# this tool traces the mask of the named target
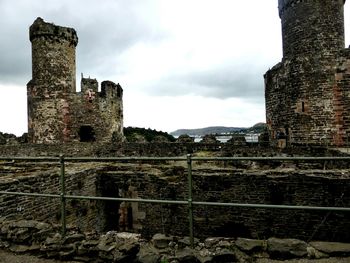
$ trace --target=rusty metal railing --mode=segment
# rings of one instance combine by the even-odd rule
[[[185,157],[100,157],[96,158],[86,157],[65,157],[61,155],[58,157],[0,157],[0,160],[7,161],[24,161],[43,162],[60,163],[60,194],[48,194],[20,192],[0,191],[0,194],[36,197],[56,198],[60,199],[61,207],[61,227],[62,235],[66,234],[66,199],[87,200],[119,201],[132,202],[181,205],[188,206],[189,235],[192,248],[194,243],[193,220],[193,206],[213,206],[236,207],[254,208],[275,209],[308,210],[329,211],[350,212],[350,207],[330,207],[308,206],[275,205],[263,204],[233,203],[210,202],[198,201],[193,201],[193,182],[192,171],[193,161],[345,161],[350,162],[350,157],[345,156],[341,157],[195,157],[190,154]],[[129,198],[99,197],[97,196],[87,196],[67,195],[65,183],[65,164],[68,162],[119,162],[122,161],[183,161],[187,163],[188,185],[188,200],[165,200],[151,199]]]

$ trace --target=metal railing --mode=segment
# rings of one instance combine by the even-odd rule
[[[0,191],[0,194],[9,195],[54,198],[60,199],[61,207],[61,229],[63,237],[66,233],[66,200],[70,199],[112,201],[116,201],[165,204],[183,205],[188,206],[189,234],[191,246],[193,247],[194,243],[193,220],[193,206],[213,206],[236,207],[254,208],[275,209],[306,210],[331,211],[346,212],[350,212],[350,207],[330,207],[308,206],[275,205],[263,204],[235,203],[207,202],[193,200],[193,183],[192,170],[193,161],[345,161],[350,162],[350,157],[194,157],[190,154],[185,157],[106,157],[102,158],[80,157],[65,157],[61,155],[58,157],[0,157],[0,160],[7,161],[22,161],[45,162],[58,162],[60,165],[60,194],[45,194],[20,192]],[[96,196],[87,196],[67,195],[65,183],[65,164],[68,162],[119,162],[121,161],[185,161],[187,164],[188,196],[188,200],[165,200],[151,199],[129,198],[100,197]]]

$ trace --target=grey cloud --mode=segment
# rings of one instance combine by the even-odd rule
[[[70,1],[72,0],[50,1],[45,0],[33,1],[20,0],[16,1],[8,0],[0,0],[0,23],[7,26],[0,27],[0,33],[2,37],[0,44],[0,82],[7,81],[16,84],[26,83],[29,79],[31,74],[31,53],[28,32],[28,28],[38,16],[42,17],[45,21],[64,26],[72,27],[76,29],[79,39],[77,50],[77,73],[84,72],[98,78],[104,76],[114,74],[118,69],[118,59],[123,52],[140,41],[157,41],[165,36],[157,26],[152,19],[156,19],[153,1],[119,0],[120,1],[108,0],[101,1],[85,0]]]
[[[7,25],[0,27],[1,40],[0,45],[0,82],[8,82],[25,85],[30,79],[31,71],[31,54],[28,29],[36,17],[40,16],[46,21],[61,25],[75,28],[79,38],[77,49],[77,79],[81,72],[101,81],[113,77],[123,75],[122,55],[139,42],[156,43],[168,37],[166,32],[162,31],[158,15],[158,11],[154,1],[124,0],[105,0],[101,1],[85,0],[62,0],[58,1],[40,0],[35,1],[23,0],[0,0],[0,24]],[[201,71],[194,69],[186,69],[182,72],[174,72],[146,88],[150,94],[176,96],[190,94],[208,97],[214,97],[222,99],[233,97],[263,101],[263,74],[267,68],[265,65],[256,66],[252,69],[248,61],[238,65],[233,62],[219,67]]]
[[[232,97],[243,98],[248,98],[259,97],[263,95],[263,79],[259,72],[246,71],[234,70],[236,69],[229,70],[221,70],[210,72],[203,74],[195,75],[191,80],[200,85],[206,87],[204,91],[204,95],[207,96],[221,98],[228,98]]]
[[[75,26],[79,39],[77,50],[78,70],[85,72],[90,72],[106,77],[117,74],[121,71],[122,67],[120,60],[121,55],[130,48],[140,42],[156,42],[166,37],[166,33],[161,30],[158,23],[153,23],[157,18],[156,11],[152,1],[121,0],[123,1],[106,1],[104,5],[95,7],[95,11],[89,11],[92,17],[82,18],[76,21]]]
[[[30,60],[31,54],[29,42],[28,29],[25,20],[18,22],[24,17],[14,17],[17,13],[8,6],[6,1],[0,1],[0,25],[1,23],[0,32],[1,37],[0,46],[0,82],[3,83],[24,84],[28,82],[31,74],[31,62]]]
[[[221,99],[234,98],[241,98],[246,100],[263,101],[264,99],[264,84],[263,75],[265,70],[263,67],[250,69],[249,66],[244,66],[239,67],[233,64],[222,67],[204,71],[194,71],[183,74],[175,74],[164,79],[158,83],[155,83],[153,87],[149,87],[152,93],[173,96],[177,96],[191,94],[206,97],[212,97]]]

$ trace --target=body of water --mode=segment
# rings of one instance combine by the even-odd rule
[[[258,142],[258,138],[260,134],[247,134],[244,136],[247,142]],[[226,143],[230,138],[231,140],[232,136],[226,135],[222,135],[220,136],[216,136],[216,139],[220,141],[222,143]],[[201,136],[192,136],[192,135],[190,136],[195,138],[195,142],[199,142],[203,139],[202,138]]]

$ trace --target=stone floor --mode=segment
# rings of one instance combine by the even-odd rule
[[[0,249],[0,263],[56,263],[62,262],[69,263],[80,263],[76,261],[63,261],[50,259],[46,259],[28,255],[21,254],[21,255],[16,254],[6,251]],[[348,263],[350,262],[350,258],[330,258],[326,259],[320,259],[316,260],[302,259],[287,260],[283,261],[266,259],[258,259],[256,263]]]
[[[310,260],[312,259],[298,259],[281,261],[277,260],[265,259],[261,259],[256,262],[257,263],[350,263],[350,258],[329,258],[327,259],[321,259],[315,260],[317,259]]]
[[[46,259],[40,258],[34,256],[24,255],[22,254],[20,255],[8,252],[0,249],[0,263],[55,263],[62,262],[62,261],[50,259]],[[65,263],[78,263],[80,262],[72,261],[65,261]]]

